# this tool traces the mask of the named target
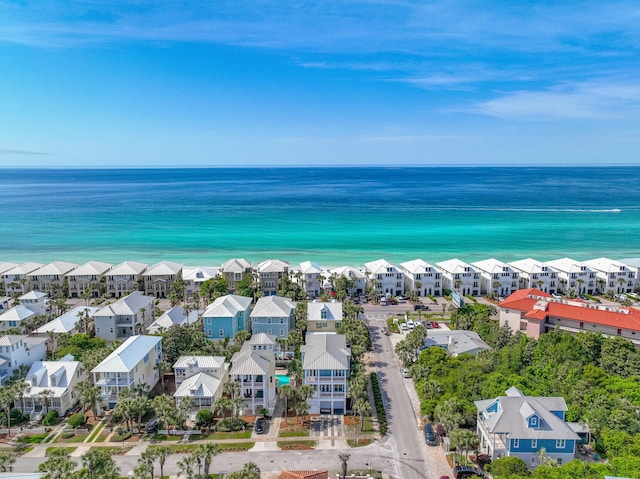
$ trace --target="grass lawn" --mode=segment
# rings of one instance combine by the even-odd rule
[[[27,446],[24,444],[20,444],[14,448],[14,451],[17,456],[21,456],[33,450],[35,446]]]
[[[29,444],[38,444],[42,443],[49,433],[43,433],[43,434],[24,436],[18,439],[19,444],[20,443]]]
[[[100,442],[105,442],[106,438],[108,437],[108,433],[103,433],[101,434],[92,441],[97,443]]]
[[[368,438],[359,438],[357,443],[355,439],[347,439],[347,444],[351,447],[360,447],[368,445],[372,443],[374,439]]]
[[[90,435],[88,442],[92,442],[98,436],[99,432],[103,429],[104,423],[102,422],[100,422],[93,430]]]
[[[369,435],[375,432],[372,421],[371,416],[364,416],[364,429],[359,421],[359,416],[356,416],[356,423],[354,424],[345,425],[345,432],[348,437],[354,437],[358,436]]]
[[[244,430],[246,431],[230,432],[220,432],[198,435],[194,435],[194,440],[217,440],[240,439],[246,439],[251,437],[251,430]]]
[[[250,449],[254,446],[254,442],[245,442],[241,443],[221,443],[216,445],[223,451],[245,451]],[[199,445],[193,444],[181,444],[179,445],[169,445],[171,452],[179,454],[184,453],[190,453],[194,451]]]
[[[310,441],[278,441],[277,444],[278,447],[283,450],[310,450],[314,449],[318,442],[309,440]]]
[[[63,435],[67,433],[63,433],[56,439],[55,443],[82,443],[89,435],[89,433],[75,434],[71,437],[67,438],[63,438]]]
[[[290,431],[280,431],[279,433],[279,437],[284,437],[282,438],[291,437],[308,437],[309,435],[309,430],[294,430]]]
[[[123,455],[129,451],[133,449],[133,446],[123,447],[116,447],[111,446],[107,447],[101,447],[100,449],[101,451],[105,451],[111,455]]]
[[[155,442],[156,441],[180,441],[182,438],[182,436],[174,435],[170,435],[154,434],[151,440]]]
[[[54,451],[59,450],[63,450],[68,454],[69,454],[77,449],[76,447],[48,447],[45,452],[46,456],[47,456],[51,455]]]

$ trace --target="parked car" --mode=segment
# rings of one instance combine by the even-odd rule
[[[408,368],[402,368],[401,373],[403,378],[410,378],[410,376]]]
[[[425,321],[424,323],[423,321],[423,326],[427,329],[432,329],[433,327],[429,321]]]
[[[380,300],[380,305],[385,306],[388,304],[388,301],[386,297],[382,297]]]
[[[455,479],[464,479],[475,476],[486,477],[483,471],[474,467],[470,466],[462,465],[464,466],[456,466],[453,470],[453,474]]]
[[[429,309],[428,306],[427,306],[423,304],[415,304],[414,307],[414,311],[427,310]]]
[[[155,418],[153,418],[147,423],[146,430],[147,433],[153,433],[157,431],[158,429],[157,419]]]
[[[407,324],[403,322],[403,323],[400,324],[400,329],[403,330],[408,330],[409,328]]]
[[[266,431],[267,422],[265,418],[261,417],[256,420],[254,427],[254,431],[258,434],[264,434]]]
[[[425,424],[424,428],[425,440],[428,446],[437,446],[438,444],[438,440],[432,425],[428,423],[429,424]]]
[[[398,303],[398,302],[395,298],[391,297],[392,298],[387,298],[387,303],[390,305],[397,305]]]
[[[398,303],[406,303],[406,301],[402,296],[398,296],[394,299],[396,299]]]
[[[431,324],[434,329],[436,329],[440,328],[440,327],[439,323],[438,323],[434,321],[432,321]]]

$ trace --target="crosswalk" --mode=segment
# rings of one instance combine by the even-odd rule
[[[309,431],[310,437],[334,436],[341,436],[343,433],[343,417],[338,415],[322,415],[313,417],[312,416]]]

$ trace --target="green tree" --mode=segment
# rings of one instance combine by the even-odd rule
[[[10,452],[0,451],[0,472],[11,472],[16,461],[16,457],[14,453]]]
[[[100,412],[100,406],[102,399],[102,390],[98,387],[94,387],[89,381],[80,381],[75,385],[74,389],[77,396],[83,409],[83,415],[89,409],[93,410],[94,417],[98,417]]]
[[[232,472],[227,476],[227,479],[260,479],[261,472],[258,466],[254,462],[250,462],[245,464],[241,470]]]
[[[339,461],[340,459],[341,465],[342,475],[343,479],[346,477],[348,469],[348,462],[350,458],[350,454],[346,453],[341,453],[338,455]]]
[[[525,477],[529,476],[529,471],[525,462],[521,458],[514,456],[505,456],[507,457],[498,458],[492,461],[492,463],[487,467],[489,471],[496,478]]]
[[[78,464],[72,460],[67,450],[62,448],[54,448],[48,455],[47,460],[38,466],[38,471],[46,473],[45,478],[48,479],[65,479],[70,476],[72,472]]]
[[[118,467],[108,451],[104,451],[99,448],[93,448],[82,456],[82,466],[87,471],[89,479],[118,479],[120,475]]]
[[[360,416],[361,427],[361,431],[365,430],[364,429],[364,415],[369,413],[371,411],[371,407],[368,401],[364,398],[360,398],[356,400],[353,406],[354,411]]]
[[[166,460],[171,453],[171,449],[167,446],[161,445],[156,446],[150,446],[146,449],[154,459],[154,460],[158,460],[159,465],[160,469],[160,475],[161,479],[165,478],[164,477],[164,467]]]
[[[214,457],[220,453],[221,449],[216,444],[208,443],[198,445],[194,451],[194,454],[201,457],[203,461],[203,467],[204,477],[209,478],[209,473],[210,467]]]

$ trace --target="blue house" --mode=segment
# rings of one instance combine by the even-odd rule
[[[238,331],[249,329],[250,323],[251,304],[252,298],[235,295],[227,295],[218,298],[211,304],[207,307],[206,311],[202,314],[205,335],[208,339],[215,340],[223,339],[226,337],[233,339]]]
[[[524,460],[531,469],[538,466],[538,452],[544,447],[547,456],[561,465],[572,460],[574,456],[576,443],[580,438],[565,420],[567,405],[563,397],[539,397],[525,396],[518,388],[512,387],[506,391],[506,395],[494,399],[475,401],[478,410],[477,419],[477,432],[480,438],[480,451],[489,455],[492,459],[507,456],[516,456]]]
[[[251,319],[251,326],[252,334],[263,333],[276,336],[278,338],[286,338],[291,330],[295,328],[295,315],[296,303],[287,298],[278,296],[266,296],[259,298],[253,310],[250,315]]]

